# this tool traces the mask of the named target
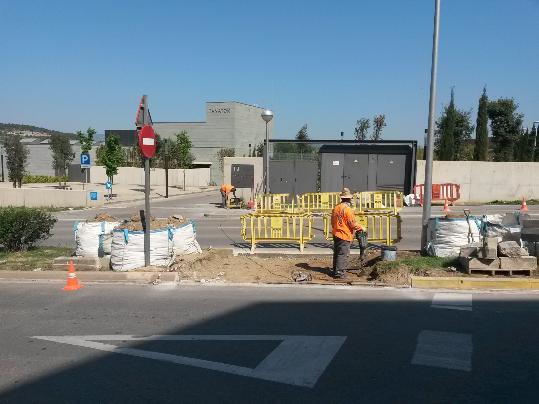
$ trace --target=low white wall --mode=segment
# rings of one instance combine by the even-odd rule
[[[195,168],[193,169],[169,169],[169,186],[174,186],[183,187],[185,177],[185,187],[203,187],[208,186],[210,179],[210,168]],[[114,183],[122,185],[144,185],[144,169],[135,167],[119,167],[118,174],[114,176]],[[105,183],[108,179],[105,171],[105,167],[101,166],[92,166],[90,170],[90,178],[92,183]],[[152,168],[150,174],[150,183],[154,186],[165,186],[165,170],[160,168]]]
[[[83,207],[100,206],[104,204],[103,194],[99,191],[97,201],[90,201],[90,191],[52,189],[36,188],[0,188],[0,206],[15,206],[38,207]]]
[[[539,162],[490,162],[468,161],[433,161],[433,183],[459,183],[461,196],[459,203],[474,202],[488,202],[496,200],[517,200],[523,197],[527,199],[539,199]],[[416,184],[424,184],[425,161],[417,161]]]
[[[263,157],[225,157],[223,162],[224,178],[224,183],[231,184],[231,164],[250,164],[254,165],[254,190],[247,188],[238,188],[236,194],[237,196],[246,200],[253,198],[256,193],[257,189],[261,189],[263,181]]]

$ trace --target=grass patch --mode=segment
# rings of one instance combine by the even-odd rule
[[[486,203],[489,205],[521,205],[522,201],[523,200],[512,200],[508,201],[500,200],[496,200]],[[527,205],[539,205],[539,199],[528,199],[530,200],[526,200]]]
[[[33,270],[39,268],[42,270],[51,270],[53,260],[58,257],[69,255],[73,252],[74,249],[62,247],[37,247],[21,252],[8,252],[0,249],[0,270]]]
[[[398,259],[394,261],[381,261],[377,263],[380,269],[389,270],[398,268],[404,266],[410,268],[411,272],[416,272],[422,270],[431,268],[444,269],[451,267],[458,268],[458,258],[454,257],[444,258],[440,257],[420,256],[415,257],[410,257]]]

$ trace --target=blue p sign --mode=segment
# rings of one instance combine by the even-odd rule
[[[94,191],[90,192],[90,200],[95,201],[99,200],[98,199],[98,193]]]
[[[80,158],[81,168],[89,168],[91,165],[90,155],[87,153],[81,153]]]
[[[105,184],[105,188],[109,190],[112,189],[112,183],[109,181],[108,180]]]

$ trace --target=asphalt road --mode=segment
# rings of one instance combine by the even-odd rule
[[[109,285],[87,285],[78,292],[62,292],[59,284],[0,283],[1,344],[0,355],[0,403],[287,403],[431,403],[536,402],[539,353],[536,325],[539,321],[539,294],[454,293],[450,294],[411,290],[331,288],[187,287]]]
[[[152,201],[151,214],[157,217],[165,217],[175,214],[180,214],[195,221],[197,231],[197,238],[203,249],[211,246],[215,248],[249,247],[242,239],[240,233],[240,216],[243,212],[232,210],[227,211],[219,207],[220,195],[216,190],[203,193]],[[73,224],[79,221],[94,217],[98,212],[106,212],[120,219],[125,219],[138,212],[145,207],[143,201],[135,202],[114,204],[104,207],[93,209],[68,211],[56,213],[58,221],[53,230],[54,235],[43,243],[45,245],[74,247]],[[405,208],[400,212],[403,219],[402,226],[402,234],[403,238],[397,247],[404,250],[420,250],[422,208]],[[504,206],[488,205],[468,207],[472,213],[477,215],[509,212],[513,212],[519,206]],[[307,246],[306,251],[315,251],[321,248],[329,246],[321,231],[323,227],[321,218],[315,218],[316,237]],[[442,207],[436,206],[432,208],[433,215],[440,215]],[[530,213],[539,213],[539,206],[529,206]],[[453,211],[462,211],[465,207],[452,207]],[[262,247],[268,249],[267,245]]]

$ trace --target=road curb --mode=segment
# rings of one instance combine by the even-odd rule
[[[132,283],[141,284],[156,283],[163,284],[172,283],[176,284],[178,281],[178,273],[174,272],[123,272],[101,271],[79,271],[77,277],[81,283],[87,282],[92,283]],[[0,282],[21,281],[30,281],[37,282],[42,281],[65,282],[67,277],[66,271],[0,271]]]
[[[411,276],[411,287],[425,289],[472,289],[495,290],[503,289],[506,290],[510,289],[515,290],[539,290],[539,279],[531,278],[510,278],[506,279],[498,278],[458,277],[427,277]]]

